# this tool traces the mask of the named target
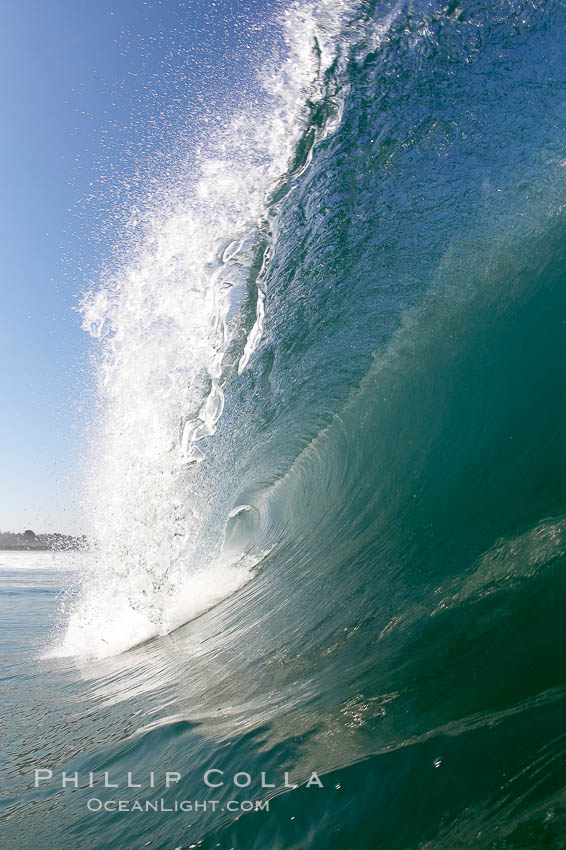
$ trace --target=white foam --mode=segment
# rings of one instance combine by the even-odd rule
[[[31,572],[37,570],[44,570],[63,573],[80,569],[84,558],[84,553],[78,551],[34,550],[23,550],[19,551],[5,550],[0,552],[0,571],[9,573],[21,571]]]
[[[307,101],[323,95],[322,76],[336,58],[336,40],[353,3],[321,0],[317,3],[294,3],[282,13],[283,55],[258,75],[260,91],[255,105],[239,105],[204,147],[192,152],[191,181],[186,182],[187,167],[180,169],[184,180],[140,214],[140,199],[132,198],[132,218],[145,220],[143,238],[127,247],[128,261],[94,287],[83,303],[84,326],[100,341],[98,361],[99,421],[93,444],[85,499],[96,547],[96,565],[86,577],[61,645],[69,655],[113,654],[171,628],[233,591],[247,578],[247,570],[219,565],[216,556],[223,529],[208,528],[218,480],[207,479],[206,450],[225,408],[224,388],[230,374],[248,367],[261,339],[267,305],[264,280],[269,251],[258,279],[256,316],[238,360],[230,365],[225,358],[231,342],[244,330],[241,306],[261,241],[266,242],[266,200],[286,171],[308,116]],[[208,546],[210,555],[203,560],[201,551]]]
[[[161,617],[158,622],[149,617],[146,608],[135,609],[127,592],[119,590],[108,595],[93,587],[80,606],[71,613],[64,635],[55,641],[48,651],[45,657],[63,657],[104,658],[123,652],[152,638],[165,635],[210,609],[224,599],[232,595],[251,579],[257,559],[243,557],[232,563],[221,559],[206,569],[193,571],[181,582],[173,594],[161,598]]]

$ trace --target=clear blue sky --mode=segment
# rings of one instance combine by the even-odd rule
[[[204,108],[218,108],[234,91],[234,79],[249,79],[250,62],[257,62],[257,47],[268,43],[269,30],[256,31],[253,24],[266,18],[275,0],[149,0],[21,0],[2,4],[3,23],[0,38],[0,75],[2,90],[2,130],[0,137],[3,200],[0,209],[1,272],[0,353],[0,530],[80,531],[79,475],[84,446],[82,423],[90,417],[89,337],[81,330],[75,299],[112,247],[112,236],[105,227],[120,211],[122,186],[136,169],[145,167],[157,150],[167,150],[169,139],[185,135],[187,144]]]

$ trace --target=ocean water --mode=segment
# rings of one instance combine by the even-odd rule
[[[1,553],[0,580],[3,715],[2,846],[73,850],[232,848],[239,850],[366,850],[566,848],[565,691],[566,525],[566,4],[534,0],[386,3],[322,1],[284,7],[274,24],[281,37],[257,72],[257,97],[239,102],[190,153],[182,182],[138,203],[120,257],[83,300],[84,327],[96,337],[99,402],[89,453],[84,503],[93,547],[82,554]],[[118,801],[156,801],[159,810],[117,810]],[[193,810],[169,810],[188,800]]]

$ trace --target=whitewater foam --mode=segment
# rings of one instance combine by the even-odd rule
[[[356,4],[325,1],[315,4],[294,3],[281,14],[283,53],[276,49],[272,63],[259,74],[260,91],[255,103],[238,109],[208,143],[192,151],[191,181],[172,190],[140,215],[140,199],[133,199],[136,220],[145,220],[143,237],[126,251],[130,259],[103,279],[82,301],[84,327],[100,342],[97,363],[99,406],[97,432],[93,440],[85,498],[95,549],[94,568],[86,573],[62,644],[77,654],[118,651],[174,627],[240,585],[249,574],[240,567],[217,566],[224,529],[210,524],[218,479],[206,474],[207,442],[216,432],[225,408],[227,381],[248,367],[263,335],[266,306],[265,282],[271,255],[274,189],[283,182],[314,102],[324,96],[324,76],[338,56],[339,35]],[[323,133],[335,132],[342,117],[339,107]]]
[[[231,596],[251,579],[255,567],[261,558],[243,555],[234,560],[220,558],[204,570],[194,570],[181,581],[172,595],[159,599],[162,615],[159,621],[149,616],[146,610],[134,607],[126,589],[115,588],[111,596],[94,583],[78,608],[71,612],[63,637],[56,640],[46,653],[46,657],[60,657],[105,658],[125,651],[158,636],[164,636],[209,610],[221,601]]]

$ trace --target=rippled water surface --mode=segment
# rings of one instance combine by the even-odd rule
[[[241,108],[199,154],[192,181],[153,214],[125,261],[84,300],[85,326],[99,339],[100,404],[86,498],[92,529],[93,551],[75,554],[0,554],[0,645],[4,700],[2,828],[9,848],[228,848],[361,850],[566,847],[564,796],[566,469],[566,182],[566,8],[562,2],[508,2],[383,4],[323,2],[289,8],[276,57],[259,70],[262,96]],[[88,811],[92,800],[218,801],[216,811]],[[230,811],[230,802],[269,800],[269,811]],[[202,778],[207,770],[223,770],[221,787],[207,788]],[[53,770],[53,778],[34,788],[34,768]],[[249,773],[250,786],[236,787],[233,776]],[[61,789],[61,771],[79,778]],[[120,788],[103,788],[104,771]],[[166,770],[181,775],[166,789]]]

